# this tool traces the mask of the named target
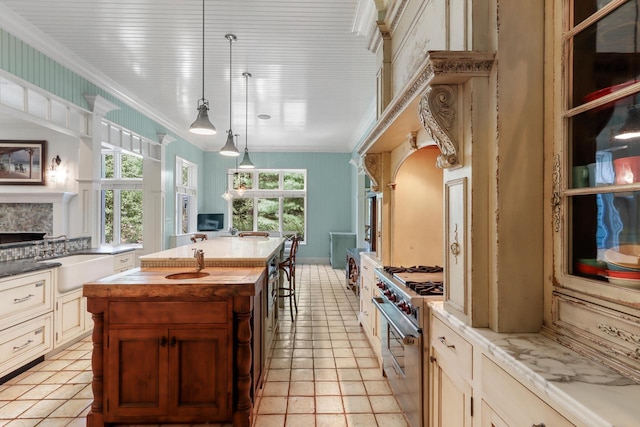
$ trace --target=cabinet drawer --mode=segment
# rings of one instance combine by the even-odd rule
[[[543,425],[557,427],[565,427],[574,426],[570,422],[509,374],[485,356],[482,356],[481,381],[483,392],[483,397],[507,425],[518,426]]]
[[[52,349],[52,315],[48,314],[28,321],[24,322],[0,332],[0,378],[25,364],[43,355]]]
[[[469,381],[472,377],[472,345],[463,338],[452,329],[443,323],[439,318],[432,316],[431,327],[431,344],[445,360],[440,362],[455,367],[464,380]]]
[[[129,269],[134,268],[135,262],[135,252],[132,251],[120,254],[114,256],[114,272],[120,272],[125,271]]]
[[[109,303],[109,323],[114,324],[142,324],[173,323],[206,324],[226,324],[231,318],[231,304],[226,301],[204,302],[147,302],[139,301],[133,302],[118,301]]]
[[[375,283],[376,282],[376,278],[374,270],[380,266],[377,261],[368,256],[361,253],[360,256],[361,271],[361,275],[362,279],[366,279]]]
[[[24,320],[52,311],[52,289],[51,270],[37,273],[17,276],[0,282],[0,329],[4,329]]]

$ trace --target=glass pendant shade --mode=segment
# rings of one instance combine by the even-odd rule
[[[229,130],[228,133],[228,137],[225,145],[221,148],[220,153],[221,154],[226,156],[235,157],[239,156],[240,154],[234,142],[233,135],[231,130]]]
[[[244,169],[251,169],[255,168],[255,166],[250,159],[249,152],[247,148],[245,146],[244,154],[242,162],[238,165],[239,168]]]
[[[224,200],[228,202],[229,201],[233,198],[233,196],[227,189],[221,196]]]
[[[208,111],[209,109],[207,100],[202,100],[198,108],[198,115],[195,121],[191,125],[189,129],[191,133],[202,135],[213,135],[217,133],[215,126],[210,122],[208,115]]]
[[[614,136],[614,139],[619,140],[625,140],[632,139],[640,137],[640,114],[635,106],[631,106],[628,110],[628,115],[623,126],[618,134]]]

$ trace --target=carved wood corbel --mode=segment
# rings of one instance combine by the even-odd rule
[[[435,85],[428,87],[419,104],[419,116],[422,124],[425,129],[433,139],[441,152],[436,164],[440,168],[449,168],[459,165],[460,158],[459,151],[459,143],[457,117],[457,86],[453,85]]]
[[[363,167],[364,171],[369,177],[371,181],[371,190],[374,192],[378,192],[382,190],[379,187],[382,179],[381,172],[381,155],[378,153],[369,153],[364,156]]]

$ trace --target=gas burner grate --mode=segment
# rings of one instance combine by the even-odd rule
[[[443,282],[414,282],[408,281],[405,285],[420,295],[443,295]]]
[[[434,273],[443,272],[443,268],[439,266],[416,266],[408,267],[398,266],[400,267],[392,266],[384,266],[384,270],[390,274],[405,273]]]

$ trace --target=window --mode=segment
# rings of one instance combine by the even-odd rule
[[[110,149],[103,149],[102,154],[101,207],[101,243],[115,245],[124,244],[142,244],[143,202],[142,182],[143,174],[143,159],[138,156]]]
[[[196,231],[197,205],[197,165],[186,160],[180,157],[176,157],[175,185],[176,199],[176,234],[185,234]]]
[[[231,226],[241,231],[261,231],[278,232],[284,234],[296,234],[304,240],[306,228],[306,170],[254,170],[249,172],[229,172],[229,185],[234,191],[234,197],[229,203]]]

